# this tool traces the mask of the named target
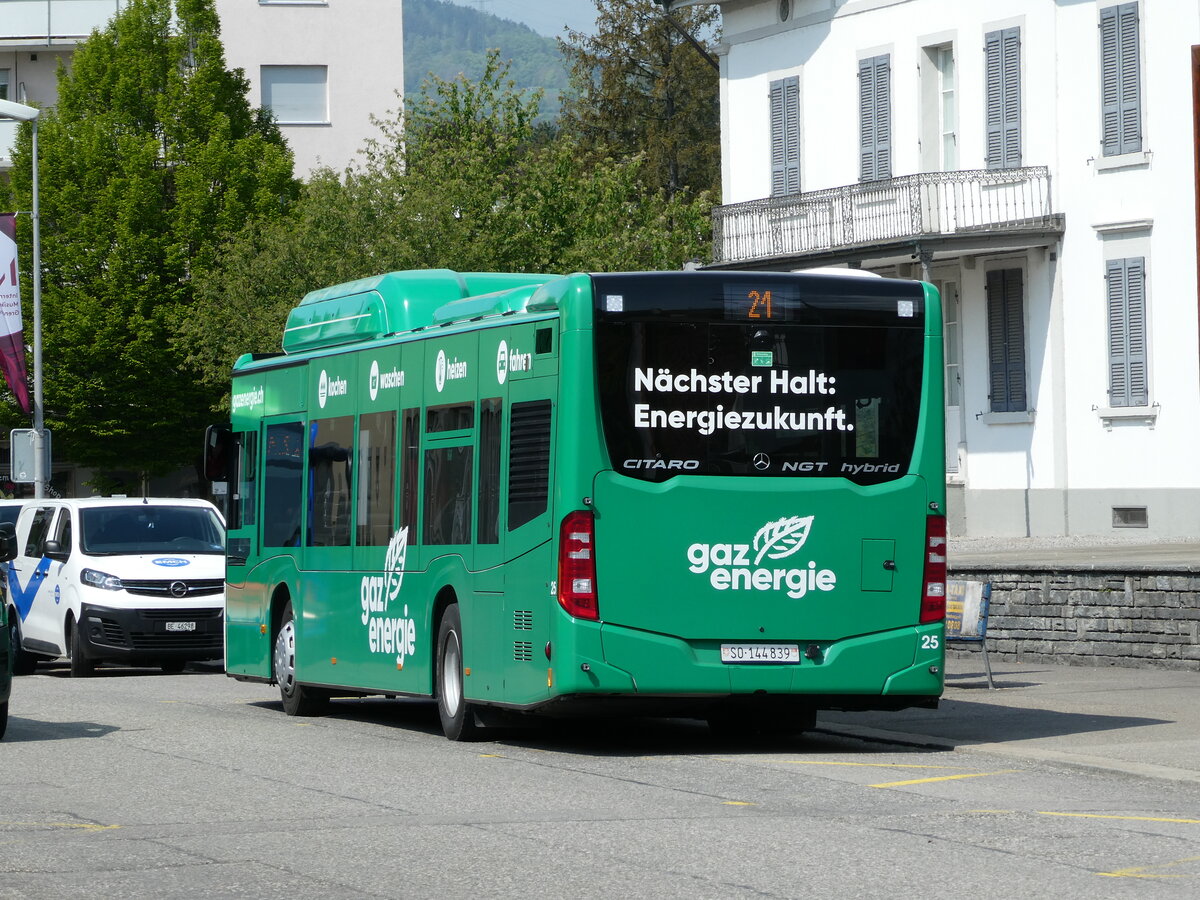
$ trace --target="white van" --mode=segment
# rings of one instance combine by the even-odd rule
[[[28,500],[16,520],[15,539],[0,540],[1,556],[9,560],[6,584],[10,639],[17,674],[29,674],[37,661],[68,657],[72,676],[88,676],[99,661],[161,666],[165,671],[180,671],[187,662],[222,658],[224,650],[224,523],[217,509],[206,501],[190,499],[118,498]]]

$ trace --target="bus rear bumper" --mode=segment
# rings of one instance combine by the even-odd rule
[[[606,624],[599,626],[599,658],[585,666],[556,666],[555,693],[576,695],[631,692],[637,697],[726,696],[748,694],[807,696],[821,708],[897,708],[935,703],[943,689],[944,654],[943,625],[912,626],[835,641],[784,640],[799,645],[802,657],[795,663],[722,663],[720,640],[689,640]]]

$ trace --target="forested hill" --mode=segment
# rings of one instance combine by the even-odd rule
[[[526,26],[475,9],[437,0],[404,0],[404,58],[406,95],[414,95],[430,72],[444,79],[453,79],[461,73],[474,80],[482,74],[487,50],[499,48],[502,59],[511,62],[510,75],[518,87],[524,89],[544,88],[545,94],[541,108],[543,116],[554,117],[559,109],[559,93],[565,89],[568,81],[566,64],[555,40],[537,33]]]

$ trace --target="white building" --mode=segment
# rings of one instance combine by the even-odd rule
[[[1197,272],[1197,173],[1200,154],[1200,2],[1185,0],[724,0],[721,62],[723,204],[714,214],[714,265],[727,268],[788,269],[844,265],[935,282],[945,298],[948,473],[952,530],[959,535],[1101,534],[1134,527],[1145,537],[1200,535],[1200,331]]]
[[[216,0],[228,68],[242,68],[251,83],[250,104],[271,107],[295,156],[296,174],[302,178],[320,163],[340,170],[349,164],[366,140],[379,134],[370,117],[385,117],[399,106],[403,80],[402,0]],[[69,66],[74,47],[95,28],[103,27],[127,0],[0,0],[0,98],[41,106],[53,106],[57,95],[56,67],[61,59]],[[0,120],[0,172],[8,168],[16,130],[13,123]]]

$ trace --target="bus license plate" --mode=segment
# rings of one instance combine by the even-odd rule
[[[165,624],[165,630],[169,632],[194,632],[196,629],[196,622],[192,621],[167,621]]]
[[[725,663],[798,663],[800,659],[799,645],[794,644],[721,644],[721,660]]]

